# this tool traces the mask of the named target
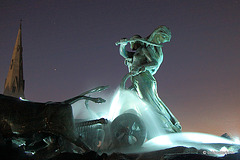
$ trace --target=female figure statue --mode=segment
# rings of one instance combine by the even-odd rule
[[[159,68],[163,60],[162,43],[170,42],[171,36],[171,31],[165,26],[160,26],[156,29],[147,37],[145,39],[138,35],[133,36],[130,40],[125,39],[121,39],[116,45],[120,45],[119,51],[121,56],[125,58],[125,63],[129,69],[129,73],[123,78],[122,85],[124,85],[127,79],[131,76],[132,85],[131,89],[136,90],[139,97],[146,102],[158,113],[159,117],[162,122],[163,126],[167,132],[181,132],[181,127],[179,122],[163,102],[159,97],[157,91],[157,84],[155,79],[153,76]],[[133,52],[127,51],[125,47],[130,42],[130,47]]]

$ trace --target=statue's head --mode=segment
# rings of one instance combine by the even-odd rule
[[[171,32],[169,28],[163,25],[160,26],[153,31],[151,35],[147,37],[147,40],[151,42],[153,42],[157,44],[165,43],[166,42],[170,42],[171,38]]]

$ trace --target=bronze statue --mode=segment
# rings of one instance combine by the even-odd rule
[[[155,79],[153,76],[159,68],[163,60],[162,43],[170,42],[171,36],[171,31],[165,26],[160,26],[152,32],[148,37],[144,38],[138,35],[134,36],[128,40],[124,38],[115,44],[120,46],[119,50],[121,56],[125,57],[125,64],[128,66],[129,72],[122,80],[121,86],[125,88],[125,83],[127,79],[131,77],[132,85],[129,89],[135,90],[140,98],[149,104],[159,115],[159,117],[162,122],[162,127],[168,132],[181,132],[181,127],[179,122],[159,97],[157,91],[157,84]],[[127,51],[125,47],[130,42],[130,47],[133,52]]]

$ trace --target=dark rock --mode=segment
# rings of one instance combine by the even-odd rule
[[[220,136],[231,140],[232,140],[232,138],[228,133],[224,133],[224,134]]]
[[[23,149],[22,148],[18,148],[14,146],[10,143],[6,143],[8,144],[1,144],[0,147],[0,159],[3,160],[32,160],[31,158],[27,157],[27,155],[25,154]]]
[[[99,156],[96,152],[92,151],[89,152],[83,154],[69,153],[62,153],[58,155],[53,158],[49,159],[52,160],[105,160],[102,158],[106,156],[104,153],[103,156]]]
[[[223,159],[224,160],[240,160],[240,153],[235,153],[237,154],[229,154],[224,156]]]
[[[174,154],[172,155],[168,155],[164,156],[162,160],[221,160],[220,158],[208,156],[207,155],[195,154]]]

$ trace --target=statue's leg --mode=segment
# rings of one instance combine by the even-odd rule
[[[181,131],[181,127],[178,121],[175,117],[167,107],[162,101],[159,97],[157,91],[157,86],[155,78],[149,73],[142,73],[133,78],[134,85],[140,97],[141,98],[151,105],[159,114],[160,115],[165,117],[167,125],[171,128],[173,128],[174,132],[179,132]],[[175,124],[178,124],[178,126],[175,126]]]
[[[158,101],[155,103],[159,105],[157,106],[162,106],[160,107],[164,108],[165,112],[168,116],[170,120],[172,123],[173,127],[176,132],[181,132],[181,128],[182,128],[180,125],[179,121],[177,119],[172,113],[169,109],[161,99],[162,98],[159,98],[157,91],[157,82],[155,81],[153,81],[153,88],[152,86],[153,91],[152,92],[156,95],[154,96],[156,101]]]

